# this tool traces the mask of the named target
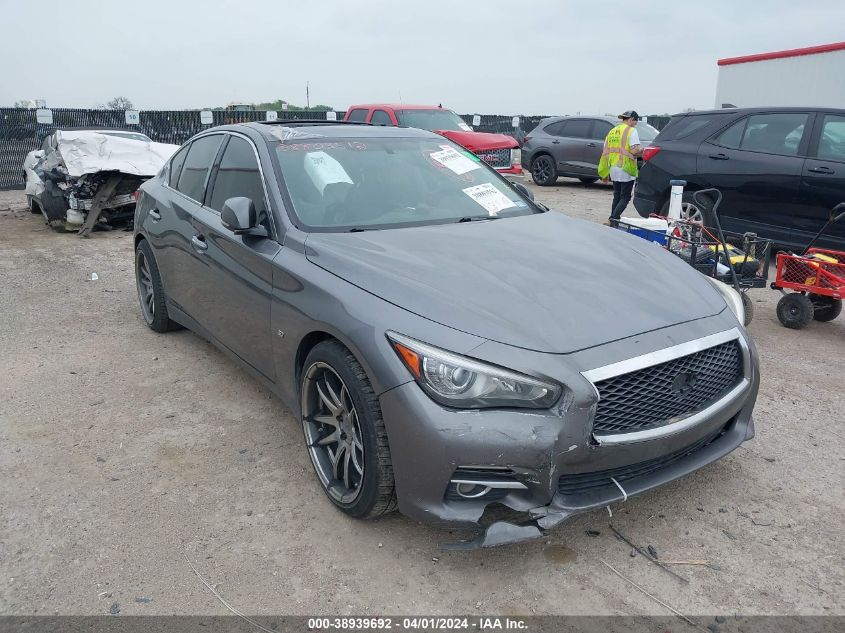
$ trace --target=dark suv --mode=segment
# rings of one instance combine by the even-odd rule
[[[642,217],[654,212],[666,214],[671,179],[687,180],[683,206],[686,213],[694,215],[702,213],[692,202],[691,191],[715,186],[723,192],[724,199],[719,212],[723,228],[739,232],[749,231],[774,240],[780,245],[801,249],[824,224],[832,207],[845,199],[845,110],[829,108],[748,108],[705,111],[675,115],[645,151],[634,198],[635,207]],[[818,245],[845,248],[845,223],[833,224]]]

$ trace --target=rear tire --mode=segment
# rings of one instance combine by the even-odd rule
[[[777,305],[777,316],[781,323],[786,327],[792,329],[801,329],[807,326],[813,318],[814,314],[813,304],[809,297],[799,293],[790,293],[781,298]]]
[[[598,177],[580,177],[579,179],[582,183],[587,184],[592,184],[598,181]]]
[[[136,248],[135,261],[136,284],[142,316],[149,327],[155,332],[164,333],[181,327],[169,318],[166,303],[166,297],[158,268],[152,249],[146,240],[142,240]]]
[[[555,162],[551,156],[543,154],[533,159],[531,166],[531,170],[532,178],[537,185],[544,186],[551,186],[555,184],[557,180],[557,172]]]
[[[810,297],[814,308],[813,317],[816,321],[823,322],[827,322],[832,320],[839,316],[842,310],[842,300],[820,295],[811,294]]]
[[[308,355],[304,364],[300,386],[301,416],[307,448],[318,479],[327,497],[339,510],[354,518],[375,519],[397,508],[393,470],[387,436],[378,399],[364,370],[353,354],[337,340],[326,340],[316,345]]]
[[[753,303],[751,299],[746,292],[740,292],[741,297],[744,310],[744,325],[747,326],[752,322],[754,314],[754,307]]]

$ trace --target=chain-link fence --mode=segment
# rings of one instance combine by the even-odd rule
[[[154,141],[177,144],[181,144],[196,133],[216,125],[267,120],[267,111],[140,111],[137,124],[127,124],[127,113],[121,110],[50,109],[50,123],[40,123],[35,109],[0,108],[0,189],[15,189],[24,187],[23,161],[28,153],[40,147],[45,137],[57,129],[80,128],[104,128],[132,130],[145,134]],[[470,115],[461,115],[464,121],[480,132],[500,133],[512,136],[519,141],[539,123],[543,116]],[[276,112],[277,120],[327,119],[325,111],[286,111]],[[345,112],[336,112],[337,119],[341,120]],[[204,118],[211,114],[211,121],[203,123]],[[655,124],[650,116],[648,123]]]

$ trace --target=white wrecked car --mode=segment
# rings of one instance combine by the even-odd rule
[[[59,231],[82,229],[81,233],[88,233],[97,224],[108,225],[130,221],[134,212],[134,195],[141,183],[157,173],[179,146],[154,142],[144,134],[125,130],[85,129],[56,130],[44,139],[41,149],[31,152],[26,156],[23,166],[28,204],[32,213],[42,213],[50,226]]]

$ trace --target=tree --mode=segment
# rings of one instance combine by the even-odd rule
[[[123,96],[118,96],[109,101],[106,105],[106,109],[113,110],[129,110],[133,109],[133,105],[131,101],[127,98]]]

